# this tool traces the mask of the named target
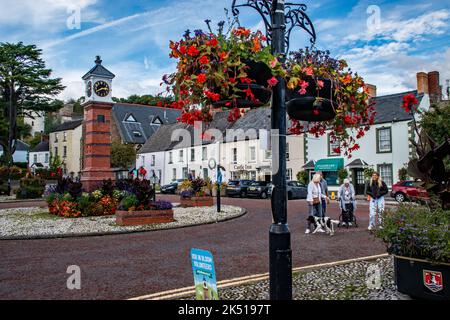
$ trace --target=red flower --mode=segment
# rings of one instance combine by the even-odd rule
[[[196,56],[200,54],[200,52],[197,48],[197,47],[193,45],[194,46],[190,46],[188,50],[188,54],[191,56]]]
[[[273,87],[277,85],[278,83],[278,79],[277,81],[276,77],[272,77],[271,79],[267,80],[269,87]]]
[[[313,109],[313,115],[318,116],[320,113],[321,112],[317,109]]]
[[[204,74],[199,74],[197,77],[197,82],[198,84],[202,84],[206,82],[206,75]]]
[[[403,98],[403,103],[402,108],[406,111],[404,112],[410,113],[412,109],[413,110],[415,106],[419,104],[419,102],[414,94],[411,93],[406,95]]]
[[[206,42],[207,47],[208,46],[212,46],[214,47],[218,45],[218,40],[216,38],[212,38],[212,39]]]
[[[333,148],[333,153],[338,154],[342,153],[341,152],[341,148],[339,147],[335,147],[337,148]]]
[[[210,61],[208,57],[206,56],[202,56],[199,60],[200,64],[203,64],[204,65],[209,63]]]
[[[181,46],[179,49],[180,53],[184,55],[187,53],[187,47],[185,46]]]

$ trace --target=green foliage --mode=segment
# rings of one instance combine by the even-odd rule
[[[119,98],[113,97],[112,99],[114,102],[121,103],[141,104],[145,105],[156,106],[160,103],[166,104],[167,103],[171,103],[173,98],[169,97],[165,97],[149,95],[142,95],[142,96],[134,94],[135,95],[132,95],[127,98]]]
[[[414,258],[424,259],[435,262],[446,262],[450,261],[450,234],[449,230],[450,220],[450,211],[446,211],[439,208],[432,210],[426,207],[402,204],[396,209],[386,212],[383,218],[382,227],[375,234],[387,245],[387,249],[389,253],[402,256]]]
[[[433,105],[428,112],[422,113],[422,117],[420,123],[421,128],[435,141],[439,144],[443,143],[450,134],[450,101],[444,101],[436,105]]]
[[[370,180],[370,179],[375,171],[375,169],[371,167],[369,167],[364,169],[364,176],[366,180]]]
[[[346,179],[347,178],[349,174],[347,170],[348,169],[343,168],[338,171],[339,184],[343,184],[344,179]]]
[[[26,143],[30,145],[29,146],[30,150],[31,150],[39,144],[42,140],[42,135],[40,132],[36,132],[34,136],[30,136],[26,139],[25,140]]]
[[[59,155],[54,156],[52,155],[50,156],[49,169],[54,172],[55,172],[61,167],[62,163],[61,159],[60,159]]]
[[[111,148],[111,167],[118,167],[127,168],[131,166],[135,162],[136,158],[136,151],[133,145],[129,144],[123,144],[117,140],[113,140]]]
[[[139,205],[139,201],[135,194],[129,194],[123,198],[120,205],[120,209],[126,211],[128,211],[133,208],[138,206]]]
[[[0,114],[6,117],[0,117],[0,143],[4,148],[8,159],[11,159],[12,152],[9,141],[12,136],[12,141],[20,134],[24,135],[23,129],[27,129],[24,127],[20,129],[21,123],[17,121],[17,115],[30,115],[36,111],[55,111],[54,107],[50,103],[53,96],[57,95],[65,88],[61,83],[61,78],[51,78],[52,70],[45,67],[45,63],[41,57],[42,51],[34,45],[25,45],[21,42],[16,43],[0,43]],[[6,120],[11,115],[11,124]],[[8,112],[12,104],[12,113]]]
[[[30,199],[41,198],[44,193],[46,181],[37,176],[29,175],[20,180],[20,186],[16,193],[16,199]]]
[[[303,184],[305,184],[305,185],[309,183],[309,173],[306,171],[299,171],[296,176],[298,181]]]
[[[407,168],[403,167],[398,170],[398,174],[400,181],[404,181],[408,179],[408,172]]]

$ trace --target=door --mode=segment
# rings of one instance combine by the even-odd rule
[[[364,170],[362,169],[352,169],[354,170],[353,175],[353,182],[355,189],[356,196],[357,195],[363,195],[365,190],[365,185]]]

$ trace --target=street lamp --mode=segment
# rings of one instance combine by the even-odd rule
[[[287,221],[286,165],[286,114],[285,91],[285,82],[282,77],[278,77],[278,83],[272,90],[272,103],[271,126],[272,130],[278,131],[278,152],[272,152],[272,164],[278,163],[278,172],[272,172],[272,179],[274,186],[272,194],[272,210],[273,222],[269,231],[269,254],[270,300],[292,300],[292,252],[290,242],[290,233]],[[234,17],[239,15],[239,7],[250,7],[256,10],[262,18],[265,26],[267,38],[272,50],[272,54],[280,57],[280,62],[283,63],[289,50],[289,42],[291,31],[298,26],[309,34],[311,44],[315,44],[316,36],[315,30],[311,21],[305,12],[307,8],[305,4],[286,3],[282,0],[245,0],[243,4],[237,4],[238,0],[233,0],[232,9]]]

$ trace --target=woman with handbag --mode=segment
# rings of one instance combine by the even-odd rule
[[[309,215],[315,217],[323,217],[322,204],[322,199],[328,200],[327,198],[322,192],[320,183],[321,179],[321,174],[314,174],[312,181],[308,185],[308,189],[307,200],[309,208]],[[308,234],[311,232],[310,227],[311,222],[308,220],[306,232],[304,233]],[[319,228],[318,232],[323,232],[325,231]]]

